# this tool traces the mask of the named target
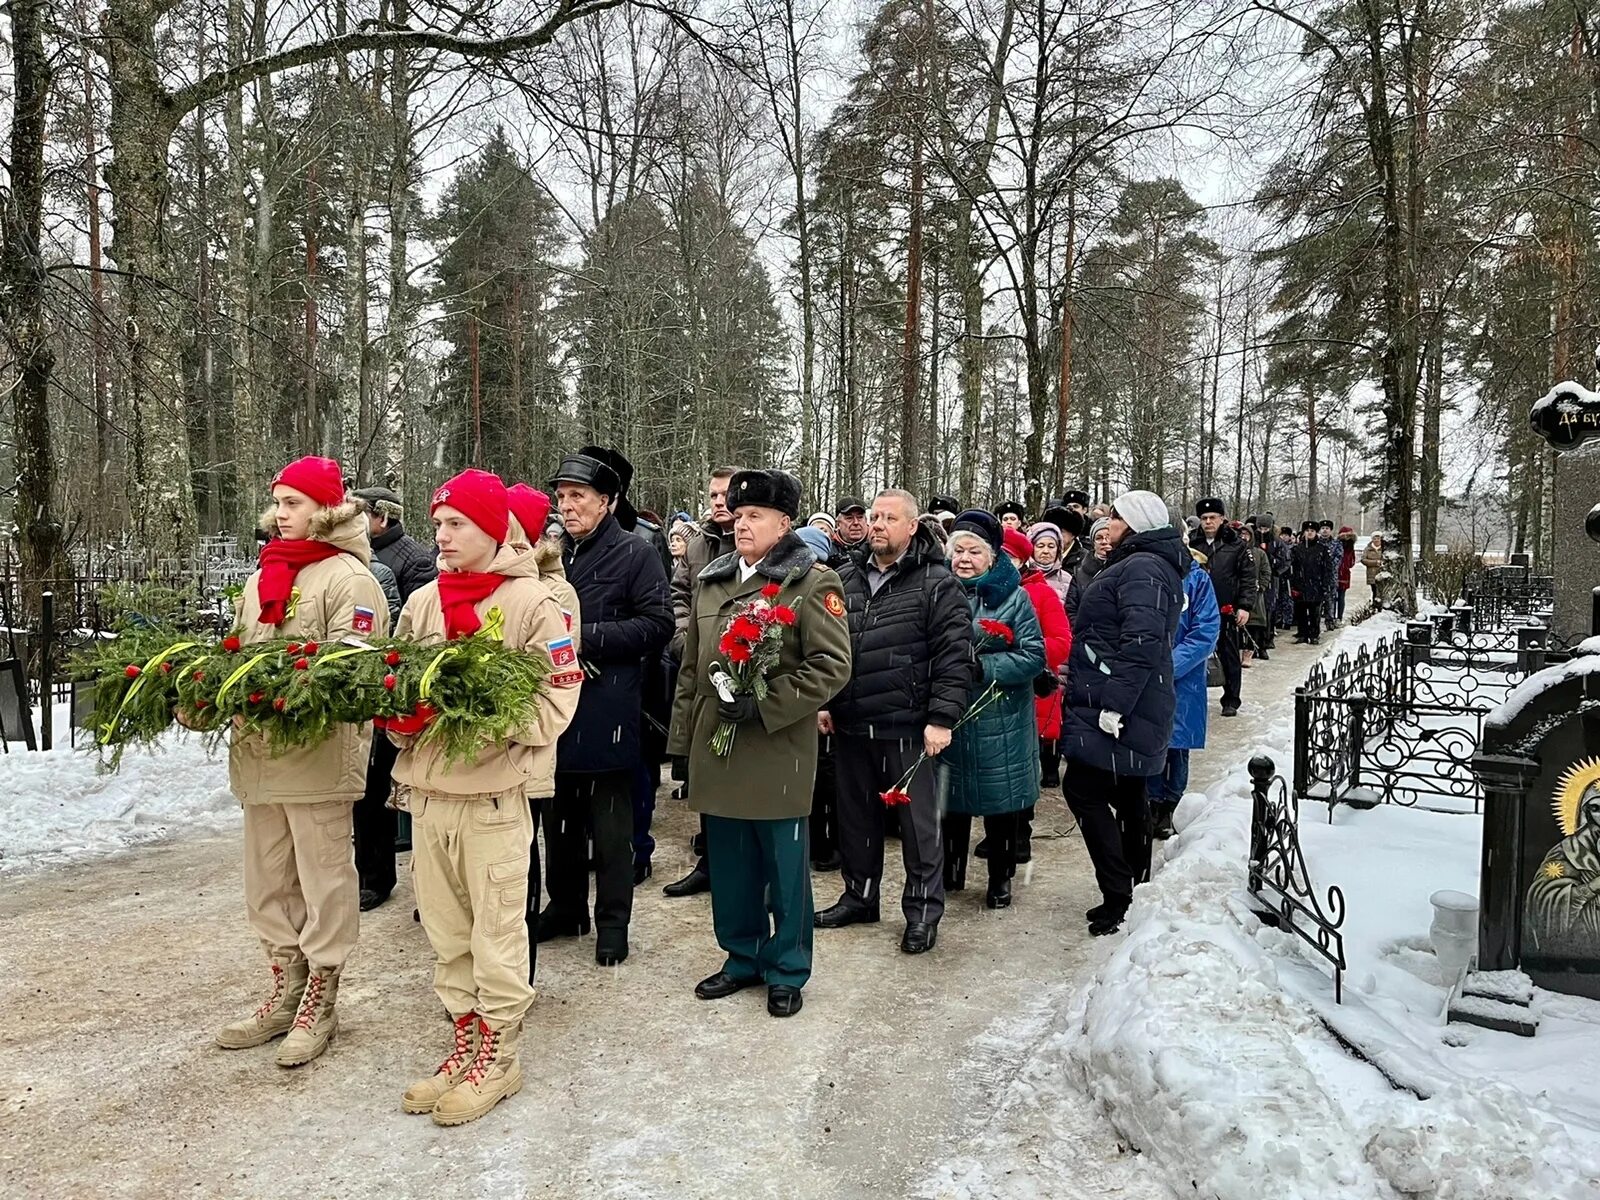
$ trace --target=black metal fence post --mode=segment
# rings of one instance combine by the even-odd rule
[[[1250,839],[1249,884],[1251,892],[1259,892],[1261,885],[1261,873],[1268,847],[1268,832],[1267,813],[1269,784],[1275,772],[1274,761],[1267,755],[1256,755],[1249,760],[1248,771],[1252,780],[1252,819]],[[1297,773],[1299,769],[1299,755],[1297,755]]]
[[[1470,640],[1473,630],[1473,610],[1470,603],[1463,599],[1451,608],[1456,634],[1464,640]]]
[[[41,708],[41,746],[47,751],[53,748],[53,643],[55,635],[55,616],[54,595],[52,591],[44,591],[41,595],[41,624],[39,644],[39,701]]]
[[[1312,701],[1303,685],[1295,689],[1293,789],[1297,799],[1306,799],[1309,780],[1309,760],[1311,751],[1309,734],[1310,726],[1309,707]]]
[[[1548,634],[1548,628],[1540,625],[1522,625],[1517,628],[1517,659],[1518,671],[1526,677],[1544,668]]]

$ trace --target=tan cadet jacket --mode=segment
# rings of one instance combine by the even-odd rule
[[[510,543],[502,546],[488,570],[509,578],[474,608],[487,627],[500,626],[505,647],[544,656],[551,675],[535,721],[506,741],[485,747],[471,763],[446,764],[444,753],[434,746],[415,746],[409,736],[388,734],[401,751],[394,768],[393,779],[419,793],[454,796],[489,796],[517,790],[531,796],[552,795],[556,742],[575,714],[582,683],[573,640],[568,632],[561,608],[548,583],[541,579],[536,550]],[[428,583],[409,597],[396,628],[396,636],[422,643],[444,643],[446,635],[437,581]]]
[[[310,537],[335,545],[346,552],[304,567],[297,574],[285,619],[278,627],[260,623],[259,570],[249,578],[242,593],[238,633],[244,645],[288,638],[331,645],[348,636],[381,636],[388,631],[388,606],[381,587],[367,566],[371,556],[366,518],[356,504],[348,502],[316,512],[311,521]],[[344,725],[320,745],[272,757],[262,735],[235,736],[229,755],[230,785],[240,803],[310,803],[357,800],[363,792],[371,740],[371,725]]]

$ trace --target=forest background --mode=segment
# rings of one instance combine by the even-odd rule
[[[1180,507],[1217,493],[1239,514],[1272,507],[1281,523],[1322,516],[1398,533],[1397,547],[1525,550],[1545,562],[1554,467],[1526,412],[1552,382],[1589,373],[1596,342],[1594,209],[1600,24],[1588,0],[654,0],[112,0],[8,0],[0,50],[0,118],[7,132],[0,199],[0,462],[24,573],[53,579],[78,547],[185,555],[203,533],[247,539],[273,467],[304,451],[338,457],[356,481],[397,486],[417,527],[434,483],[469,463],[539,484],[563,451],[594,440],[633,459],[640,506],[697,512],[707,469],[724,462],[791,469],[814,508],[891,483],[981,503],[1149,486]]]

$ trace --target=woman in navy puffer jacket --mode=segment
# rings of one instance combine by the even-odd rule
[[[1040,766],[1036,735],[1034,679],[1046,670],[1043,633],[1016,568],[1001,550],[1002,532],[998,520],[990,513],[972,509],[959,515],[950,534],[950,567],[965,589],[973,618],[973,641],[981,677],[973,684],[969,710],[939,762],[949,784],[944,821],[945,890],[964,888],[972,816],[983,816],[987,843],[988,885],[985,903],[990,909],[1010,906],[1010,879],[1014,872],[1023,812],[1038,798]]]
[[[1113,545],[1105,566],[1088,585],[1080,602],[1069,664],[1066,709],[1061,746],[1069,764],[1063,780],[1063,793],[1078,822],[1093,863],[1104,902],[1088,912],[1091,934],[1114,933],[1131,902],[1133,887],[1149,872],[1150,845],[1147,823],[1147,777],[1164,771],[1176,705],[1172,645],[1184,599],[1184,579],[1193,564],[1183,539],[1172,525],[1165,502],[1153,493],[1133,490],[1116,500],[1108,527]]]

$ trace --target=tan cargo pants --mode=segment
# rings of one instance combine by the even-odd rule
[[[499,1029],[522,1020],[535,994],[528,981],[527,880],[533,825],[529,803],[519,789],[496,796],[454,797],[412,792],[414,886],[422,923],[436,955],[435,990],[453,1018],[475,1010],[491,1028]]]
[[[306,959],[316,968],[341,967],[357,942],[359,923],[359,881],[353,858],[352,829],[353,801],[329,801],[317,803],[253,803],[244,805],[244,884],[249,922],[271,960],[291,962]]]

